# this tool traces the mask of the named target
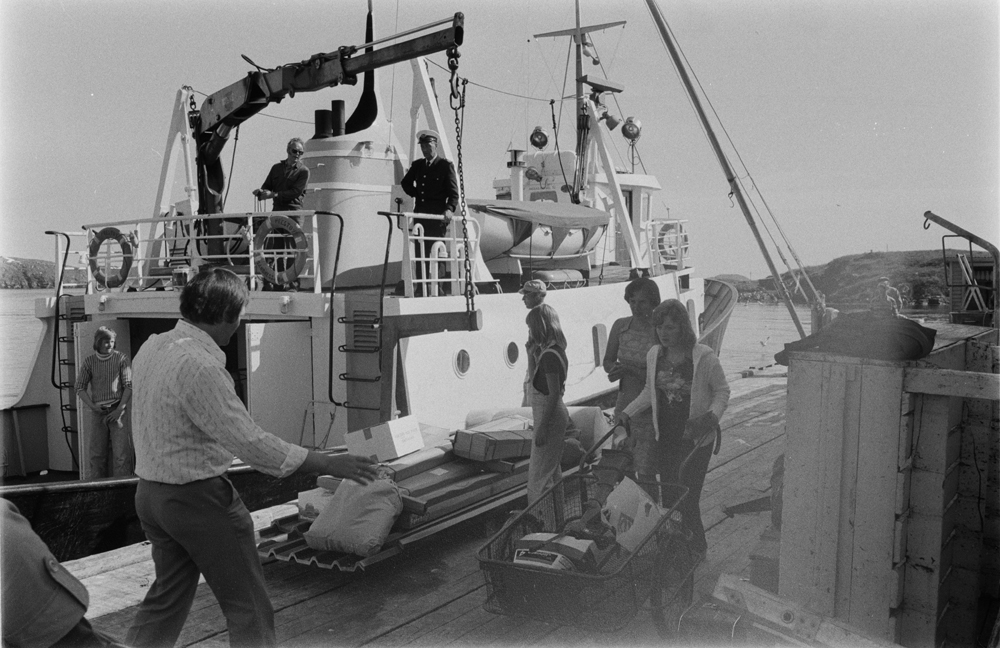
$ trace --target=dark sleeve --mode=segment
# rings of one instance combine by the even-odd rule
[[[293,203],[304,196],[309,177],[309,169],[303,166],[297,172],[290,185],[286,188],[276,193],[276,200],[282,203],[287,204]]]
[[[451,161],[447,161],[447,166],[446,189],[447,194],[446,203],[449,210],[453,212],[457,211],[459,199],[459,190],[457,176],[454,165]]]
[[[414,179],[417,162],[414,162],[408,169],[401,182],[401,187],[406,194],[410,196],[414,196],[415,192]]]
[[[270,191],[275,191],[275,182],[277,177],[276,170],[277,165],[273,165],[269,171],[267,176],[264,182],[261,186],[261,190],[262,189]]]

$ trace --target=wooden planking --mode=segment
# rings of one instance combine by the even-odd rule
[[[788,403],[782,535],[780,558],[779,594],[798,601],[821,614],[833,615],[835,604],[838,529],[840,525],[840,485],[843,437],[843,417],[848,368],[843,365],[800,360],[793,361],[789,370]]]
[[[857,502],[871,496],[858,482],[859,474],[858,460],[861,453],[863,420],[861,402],[864,386],[864,366],[852,365],[846,368],[846,380],[842,413],[825,410],[827,416],[838,414],[842,417],[841,438],[841,468],[840,481],[837,487],[840,502],[836,546],[837,581],[834,596],[834,615],[847,619],[853,610],[852,594],[855,587],[855,531],[858,525],[855,518]]]
[[[905,369],[904,390],[909,392],[979,399],[1000,400],[1000,375],[991,373],[913,367]]]
[[[850,589],[850,612],[842,619],[880,639],[893,639],[896,624],[891,615],[895,575],[893,569],[899,431],[903,376],[899,368],[866,366],[862,370],[857,449],[857,496],[854,503],[852,552],[853,556]]]

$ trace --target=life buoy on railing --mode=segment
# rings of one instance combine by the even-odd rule
[[[118,229],[113,227],[106,227],[98,232],[89,245],[89,265],[94,278],[102,287],[115,288],[124,284],[128,277],[133,261],[133,250],[131,240]],[[112,239],[118,243],[122,251],[122,263],[117,273],[113,274],[107,278],[98,264],[98,258],[102,244]]]
[[[287,284],[295,281],[304,268],[307,260],[308,243],[305,233],[293,219],[287,216],[279,215],[271,215],[261,224],[254,238],[254,258],[255,268],[265,280],[278,285]],[[294,251],[294,262],[289,264],[286,259],[286,269],[279,271],[268,263],[265,254],[265,244],[269,235],[277,231],[282,231],[291,236],[294,247],[289,249],[275,249],[271,251],[280,253]]]

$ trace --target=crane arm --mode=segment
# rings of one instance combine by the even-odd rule
[[[389,65],[445,50],[462,44],[464,35],[464,15],[459,12],[451,18],[449,27],[379,49],[356,54],[357,50],[370,45],[342,47],[334,52],[316,54],[304,61],[283,65],[273,70],[251,72],[244,78],[208,96],[193,119],[193,125],[198,141],[198,151],[201,163],[207,165],[218,159],[232,129],[259,112],[272,102],[279,102],[287,96],[292,97],[298,92],[310,92],[343,84],[354,85],[359,74]],[[427,27],[450,22],[446,20]]]

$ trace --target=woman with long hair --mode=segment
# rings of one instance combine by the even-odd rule
[[[691,533],[691,549],[697,553],[705,553],[707,546],[700,510],[699,500],[713,449],[717,452],[721,436],[719,422],[728,404],[730,390],[720,363],[712,349],[698,343],[686,309],[680,301],[672,299],[663,302],[653,310],[652,321],[659,342],[648,351],[645,389],[619,414],[619,422],[629,422],[636,414],[651,408],[655,441],[653,463],[659,467],[657,471],[663,481],[683,484],[690,490],[679,507],[684,528]]]
[[[633,315],[616,320],[611,327],[605,355],[602,363],[610,381],[619,381],[619,389],[614,413],[617,418],[621,411],[641,393],[646,383],[646,360],[649,350],[658,343],[651,317],[653,310],[660,302],[660,293],[657,284],[649,278],[639,278],[630,282],[625,288],[625,298]],[[655,450],[656,442],[651,414],[648,410],[636,414],[630,421],[630,441],[633,446],[633,467],[640,480],[653,480],[659,469],[655,462]]]
[[[545,303],[529,310],[526,320],[529,333],[528,348],[534,355],[534,371],[530,388],[530,401],[533,417],[533,442],[529,465],[527,489],[528,503],[534,502],[561,477],[560,463],[565,433],[569,419],[568,411],[562,399],[568,368],[568,360],[566,354],[566,340],[555,309]]]

